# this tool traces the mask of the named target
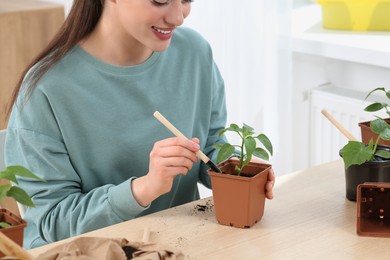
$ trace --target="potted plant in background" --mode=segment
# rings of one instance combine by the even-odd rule
[[[390,146],[379,145],[379,140],[390,140],[390,127],[383,119],[379,118],[370,122],[370,130],[377,135],[376,139],[372,139],[367,143],[356,141],[350,141],[340,150],[340,154],[343,159],[345,167],[346,191],[346,198],[352,201],[356,201],[357,186],[366,182],[390,182]]]
[[[261,220],[264,212],[265,200],[265,186],[271,166],[270,164],[250,161],[255,156],[267,161],[269,160],[269,155],[272,155],[273,151],[272,145],[267,136],[263,134],[255,135],[253,128],[245,124],[241,127],[235,124],[231,124],[230,126],[220,131],[219,136],[229,131],[236,133],[240,136],[241,144],[235,145],[228,143],[215,145],[214,148],[219,149],[217,160],[218,166],[224,173],[219,173],[209,170],[208,172],[211,178],[213,196],[217,221],[223,225],[245,228],[250,227]],[[264,148],[256,146],[259,140]]]
[[[29,178],[41,181],[44,181],[29,170],[22,166],[8,166],[5,170],[0,172],[0,180],[7,180],[7,183],[0,186],[0,202],[8,197],[14,199],[21,204],[30,207],[35,207],[35,206],[29,195],[21,188],[17,186],[18,182],[16,175],[25,178]],[[27,224],[28,223],[16,214],[9,210],[5,208],[0,208],[0,231],[16,243],[21,246],[23,245],[24,229]],[[0,251],[0,257],[4,256]]]
[[[362,122],[358,124],[361,129],[362,142],[368,144],[371,139],[377,140],[378,135],[372,132],[370,128],[370,122],[372,121],[365,121],[367,122]],[[379,102],[377,101],[367,106],[364,110],[368,112],[372,112],[385,111],[385,114],[390,117],[390,113],[389,108],[390,108],[389,103],[385,102]],[[381,87],[380,88],[376,88],[368,93],[365,99],[366,101],[368,97],[369,97],[374,93],[379,92],[384,93],[386,98],[390,100],[390,91],[387,91],[385,88]],[[390,140],[379,139],[379,144],[385,145],[389,145],[390,147]],[[390,122],[390,118],[385,118],[384,120],[388,125]]]

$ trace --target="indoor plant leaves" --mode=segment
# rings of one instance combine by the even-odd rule
[[[352,165],[360,165],[366,162],[375,160],[375,156],[380,157],[386,159],[390,159],[390,152],[383,150],[377,150],[378,143],[380,139],[390,140],[390,127],[384,120],[379,118],[372,121],[370,125],[370,130],[379,135],[374,145],[373,140],[371,140],[369,144],[365,144],[361,142],[355,141],[349,141],[348,144],[343,147],[341,151],[342,157],[346,168]]]
[[[3,201],[6,197],[10,197],[14,199],[21,204],[30,207],[35,207],[35,205],[28,194],[21,188],[17,186],[18,182],[16,176],[21,176],[19,177],[34,179],[40,181],[45,181],[39,177],[26,168],[22,166],[8,166],[4,171],[0,172],[0,179],[4,179],[10,181],[10,183],[7,183],[0,186],[0,201]],[[8,227],[7,223],[0,221],[1,227]]]
[[[255,135],[254,130],[250,125],[244,124],[241,128],[236,124],[232,123],[228,128],[223,129],[219,132],[219,136],[220,136],[227,132],[234,132],[239,135],[241,140],[241,144],[233,145],[229,143],[221,144],[214,145],[213,147],[219,150],[217,158],[217,163],[227,160],[229,158],[234,157],[238,158],[240,162],[238,166],[235,167],[237,174],[240,175],[243,169],[252,159],[253,155],[267,161],[269,160],[269,155],[273,155],[273,149],[272,144],[268,137],[263,134]],[[257,146],[257,139],[263,146],[263,147]]]

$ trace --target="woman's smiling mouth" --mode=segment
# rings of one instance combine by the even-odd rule
[[[163,40],[167,40],[171,38],[172,34],[174,29],[166,29],[158,28],[154,26],[152,26],[152,28],[155,34],[159,39]]]

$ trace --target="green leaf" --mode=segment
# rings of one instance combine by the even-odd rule
[[[36,175],[26,168],[22,166],[8,166],[6,169],[7,172],[8,170],[12,172],[16,175],[27,178],[35,179],[40,181],[44,182],[46,181]]]
[[[385,159],[389,159],[390,157],[390,152],[386,150],[377,150],[375,154],[375,155]]]
[[[18,181],[17,181],[15,173],[10,170],[7,167],[4,171],[0,172],[0,179],[5,179],[17,184],[18,184]]]
[[[390,126],[382,119],[376,119],[370,122],[370,127],[371,131],[379,135],[380,138],[384,140],[390,140]]]
[[[221,147],[217,157],[217,163],[219,163],[229,158],[234,152],[235,151],[234,146],[231,145],[227,143]]]
[[[381,134],[383,132],[387,129],[388,129],[388,124],[382,119],[376,119],[370,122],[370,127],[371,131],[372,131],[377,134]]]
[[[375,102],[375,103],[368,105],[364,110],[364,111],[371,112],[379,111],[380,110],[387,106],[387,104],[385,103]]]
[[[248,165],[252,158],[252,155],[248,155],[243,162],[240,168],[240,172],[238,173],[241,173],[245,166]]]
[[[376,102],[368,106],[364,109],[365,111],[372,112],[378,111],[384,108],[385,108],[387,112],[390,116],[390,112],[388,111],[389,104],[387,103]],[[365,100],[374,92],[380,91],[385,93],[386,96],[389,100],[390,98],[390,91],[386,91],[384,87],[379,87],[369,92],[365,98]]]
[[[390,140],[390,129],[389,127],[383,131],[380,135],[380,138],[384,140]]]
[[[360,165],[364,163],[365,162],[369,161],[373,158],[374,152],[370,145],[366,145],[360,142],[354,141],[349,141],[347,145],[345,145],[342,149],[342,156],[344,161],[345,167],[346,168],[347,168],[352,165]]]
[[[263,149],[258,147],[258,149],[257,147],[253,153],[253,155],[255,155],[257,157],[267,161],[269,160],[269,156],[267,152],[268,151],[266,151]]]
[[[254,130],[251,126],[247,125],[244,122],[243,126],[242,131],[244,137],[250,136],[254,134],[253,130]]]
[[[240,129],[240,127],[236,124],[233,123],[229,125],[231,126],[228,127],[228,130],[237,131],[241,130]]]
[[[223,129],[218,132],[218,136],[222,136],[227,130],[228,129]]]
[[[4,200],[7,195],[7,193],[11,187],[13,185],[9,184],[5,184],[1,186],[0,187],[0,202]]]
[[[7,192],[7,196],[14,198],[15,200],[24,205],[31,207],[35,207],[35,205],[30,198],[28,194],[24,190],[19,187],[14,186],[10,188],[11,189]]]
[[[267,136],[263,134],[259,134],[256,138],[260,141],[271,155],[273,155],[273,148],[272,144],[270,140]]]
[[[374,92],[379,91],[383,91],[387,94],[385,90],[385,88],[381,87],[379,87],[374,89],[368,93],[364,100],[365,100]]]
[[[221,136],[226,132],[228,131],[235,132],[240,132],[240,129],[238,125],[234,124],[230,124],[230,126],[226,128],[221,130],[222,131],[219,131],[218,135]]]
[[[244,139],[245,150],[247,155],[248,155],[248,156],[253,154],[253,152],[256,148],[256,141],[253,137],[249,136],[248,137]]]
[[[230,124],[230,126],[225,129],[225,130],[233,132],[240,132],[241,130],[239,126],[235,124]]]
[[[252,133],[253,133],[254,129],[254,128],[244,123],[243,126],[243,130],[246,130]]]
[[[214,146],[213,144],[213,148],[217,149],[221,149],[223,145],[224,144],[215,144]]]
[[[0,222],[0,228],[8,228],[13,227],[11,225],[5,222]]]

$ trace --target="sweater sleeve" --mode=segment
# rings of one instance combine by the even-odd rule
[[[215,63],[213,63],[212,70],[212,86],[213,91],[212,106],[209,131],[207,141],[204,150],[204,152],[215,164],[217,156],[217,152],[213,146],[220,143],[226,143],[227,141],[224,135],[220,136],[218,135],[219,131],[225,128],[226,124],[226,116],[227,118],[225,95],[224,82],[217,67]],[[202,163],[201,167],[200,178],[200,182],[207,187],[211,189],[211,183],[210,178],[207,172],[209,168],[206,164]]]
[[[135,201],[130,189],[130,179],[118,185],[105,185],[87,192],[82,190],[82,184],[77,172],[73,168],[63,144],[49,137],[30,130],[9,128],[7,134],[7,165],[21,164],[30,169],[47,182],[40,182],[20,179],[19,184],[32,198],[37,207],[27,209],[26,218],[37,226],[41,237],[47,242],[52,242],[79,234],[124,221],[134,217],[145,209]]]
[[[28,242],[27,247],[34,247],[34,240],[41,239],[41,244],[52,242],[114,224],[136,217],[146,209],[140,206],[135,199],[131,191],[132,176],[115,185],[100,180],[101,176],[94,172],[94,167],[87,171],[79,172],[74,163],[70,158],[66,144],[62,136],[62,132],[48,97],[37,89],[27,102],[20,101],[13,109],[8,126],[5,147],[6,165],[23,165],[47,182],[40,182],[19,178],[19,184],[31,197],[36,207],[27,209],[24,218],[37,229],[26,238]],[[89,180],[102,184],[90,189],[84,188],[92,186],[82,182]],[[111,175],[110,171],[104,174]]]

